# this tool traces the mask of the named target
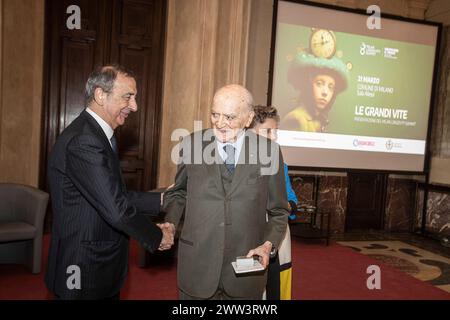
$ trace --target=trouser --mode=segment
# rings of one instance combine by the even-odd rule
[[[266,299],[269,300],[280,300],[280,274],[281,270],[280,265],[278,254],[273,258],[271,259],[270,260],[268,268],[268,272],[266,290]]]
[[[233,297],[226,293],[223,286],[222,282],[220,280],[219,286],[216,291],[211,297],[207,298],[203,298],[192,296],[184,292],[180,289],[179,290],[179,299],[182,300],[261,300],[261,294],[258,294],[253,297]]]

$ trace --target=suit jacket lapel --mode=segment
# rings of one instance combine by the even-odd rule
[[[110,142],[107,137],[105,133],[101,127],[93,117],[85,110],[82,113],[82,115],[85,119],[90,125],[95,134],[101,138],[106,148],[110,150],[113,155],[117,156],[115,152],[112,149]]]
[[[120,160],[117,154],[113,151],[110,143],[105,133],[101,127],[93,117],[85,110],[84,110],[81,115],[83,116],[85,120],[89,123],[93,133],[100,137],[104,145],[106,151],[107,149],[110,154],[110,160],[112,161],[119,173],[123,188],[125,188],[125,182],[122,175],[120,165]]]

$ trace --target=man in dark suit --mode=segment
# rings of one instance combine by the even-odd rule
[[[122,67],[114,65],[99,68],[91,74],[86,84],[86,108],[59,136],[53,148],[48,165],[48,174],[53,210],[53,224],[46,279],[47,287],[60,299],[118,299],[120,290],[125,280],[128,266],[128,236],[134,237],[149,251],[168,249],[173,243],[173,226],[167,223],[156,225],[145,215],[156,216],[160,211],[161,194],[148,192],[130,192],[126,190],[121,174],[114,131],[118,126],[123,125],[130,112],[137,112],[136,95],[136,82],[131,73]]]
[[[184,220],[178,246],[178,282],[180,299],[261,299],[266,283],[266,272],[244,274],[236,275],[231,263],[239,256],[257,256],[264,267],[268,265],[269,257],[274,255],[285,233],[289,213],[286,195],[282,156],[277,144],[246,129],[252,121],[254,113],[252,109],[253,99],[250,93],[244,87],[237,85],[228,85],[218,90],[214,96],[211,112],[212,130],[198,131],[183,139],[181,145],[181,157],[174,185],[164,193],[164,210],[167,214],[165,220],[178,226],[184,211]]]

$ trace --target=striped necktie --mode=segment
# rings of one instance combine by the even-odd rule
[[[227,169],[231,174],[234,172],[235,168],[235,149],[232,145],[228,144],[223,147],[223,148],[227,155],[227,157],[225,160],[225,165]]]

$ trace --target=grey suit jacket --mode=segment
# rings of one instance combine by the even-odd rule
[[[286,229],[288,212],[282,156],[277,144],[269,140],[247,131],[229,192],[225,193],[222,182],[218,153],[215,149],[216,144],[214,137],[209,141],[204,141],[200,149],[205,154],[211,153],[217,163],[207,164],[202,157],[201,163],[192,163],[195,156],[199,159],[199,150],[195,151],[188,145],[194,141],[200,141],[205,131],[200,131],[192,134],[182,141],[182,160],[179,165],[174,186],[164,194],[164,210],[167,214],[165,220],[178,225],[184,212],[184,220],[178,248],[178,287],[189,295],[202,298],[209,298],[217,291],[220,281],[228,295],[238,298],[259,299],[262,295],[266,282],[266,272],[236,276],[231,264],[238,256],[246,255],[249,250],[257,247],[268,240],[278,248]],[[272,152],[269,156],[272,166],[278,169],[273,175],[266,175],[268,169],[259,153],[267,149]]]

